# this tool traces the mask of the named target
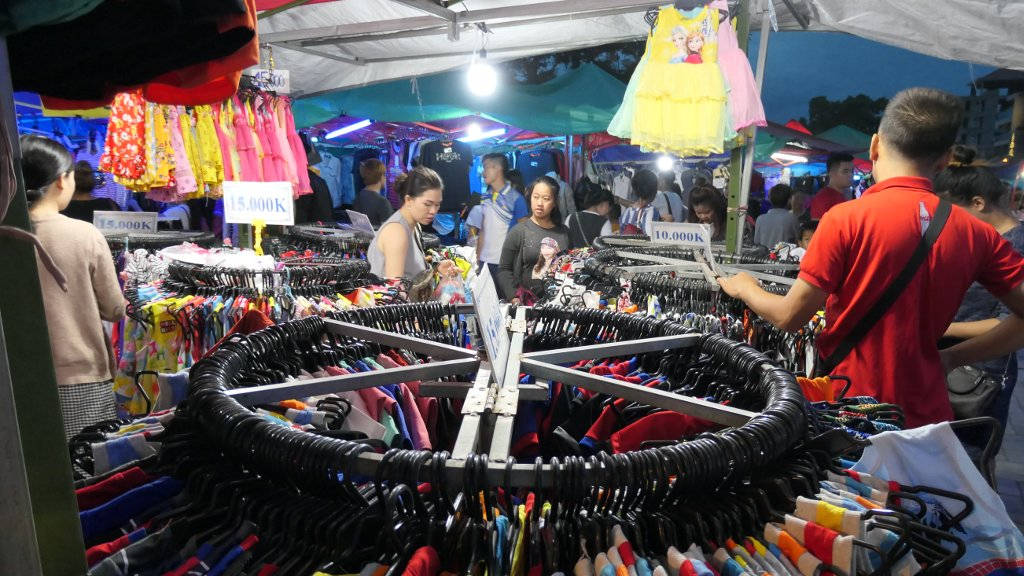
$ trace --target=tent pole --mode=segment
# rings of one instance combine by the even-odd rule
[[[752,179],[754,158],[756,150],[756,144],[757,126],[750,128],[750,139],[745,152],[741,184],[739,192],[740,199],[739,204],[743,209],[743,215],[745,218],[750,194],[750,184]],[[759,49],[755,75],[756,90],[759,97],[762,92],[766,63],[768,44],[771,29],[770,22],[770,11],[765,9],[762,15],[759,43]],[[742,248],[744,228],[742,225],[738,227],[735,247],[736,253],[740,253]]]
[[[0,324],[0,435],[4,440],[0,444],[0,481],[6,496],[0,511],[0,523],[6,531],[0,542],[0,564],[4,572],[22,575],[78,576],[86,572],[83,540],[73,488],[71,465],[60,414],[56,380],[34,248],[30,245],[0,235]],[[0,35],[0,110],[12,145],[14,170],[18,189],[9,206],[3,224],[26,230],[30,229],[24,186],[6,39]]]
[[[745,205],[741,201],[741,189],[743,157],[744,147],[739,147],[731,151],[729,184],[728,191],[728,207],[726,225],[726,248],[729,253],[739,253],[742,248],[742,232],[745,215]],[[749,42],[750,30],[750,0],[741,0],[736,17],[737,23],[737,38],[740,49],[746,53]],[[745,147],[752,148],[749,142]],[[731,25],[728,21],[725,25]]]

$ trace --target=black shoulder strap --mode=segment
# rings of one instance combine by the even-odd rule
[[[953,206],[945,200],[940,200],[932,220],[916,249],[902,271],[886,289],[869,311],[846,336],[830,356],[822,360],[823,365],[816,371],[820,374],[828,374],[837,367],[891,307],[914,277],[944,228]]]

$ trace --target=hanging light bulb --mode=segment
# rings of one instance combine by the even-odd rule
[[[657,167],[660,172],[665,172],[672,171],[675,165],[674,159],[666,155],[662,155],[657,158]]]
[[[467,75],[467,82],[469,91],[476,96],[483,97],[487,97],[493,95],[496,90],[498,81],[497,72],[486,59],[486,50],[480,50],[474,57],[470,65]]]

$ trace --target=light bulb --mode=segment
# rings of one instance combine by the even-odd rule
[[[493,95],[496,90],[498,79],[496,70],[488,62],[485,55],[482,51],[480,56],[474,59],[469,68],[467,75],[467,82],[470,92],[475,95],[481,97],[485,97]]]
[[[675,165],[675,161],[670,157],[666,155],[658,156],[657,163],[657,167],[660,172],[665,172],[672,171]]]

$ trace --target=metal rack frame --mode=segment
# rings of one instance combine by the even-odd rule
[[[382,385],[449,376],[463,376],[476,369],[475,382],[435,382],[421,388],[421,395],[464,398],[463,419],[452,453],[446,464],[447,479],[457,484],[463,477],[465,461],[469,456],[486,452],[488,456],[487,478],[489,482],[525,486],[534,485],[539,473],[544,483],[553,482],[557,471],[549,465],[509,464],[514,422],[519,401],[548,399],[550,382],[554,380],[597,392],[700,418],[729,427],[742,426],[759,413],[589,374],[559,365],[579,360],[685,349],[698,345],[701,335],[683,334],[582,346],[557,350],[523,353],[527,307],[518,307],[513,317],[506,316],[506,327],[511,333],[504,386],[499,386],[484,350],[472,350],[341,321],[324,319],[327,331],[340,336],[358,338],[368,342],[405,349],[439,358],[437,362],[348,375],[229,390],[226,394],[245,406],[298,397],[356,390]],[[374,476],[383,456],[375,453],[361,453],[354,459],[350,473],[362,476]],[[538,384],[519,384],[519,373],[534,375]],[[475,315],[464,306],[458,312]],[[764,363],[761,368],[772,369],[772,364]]]

